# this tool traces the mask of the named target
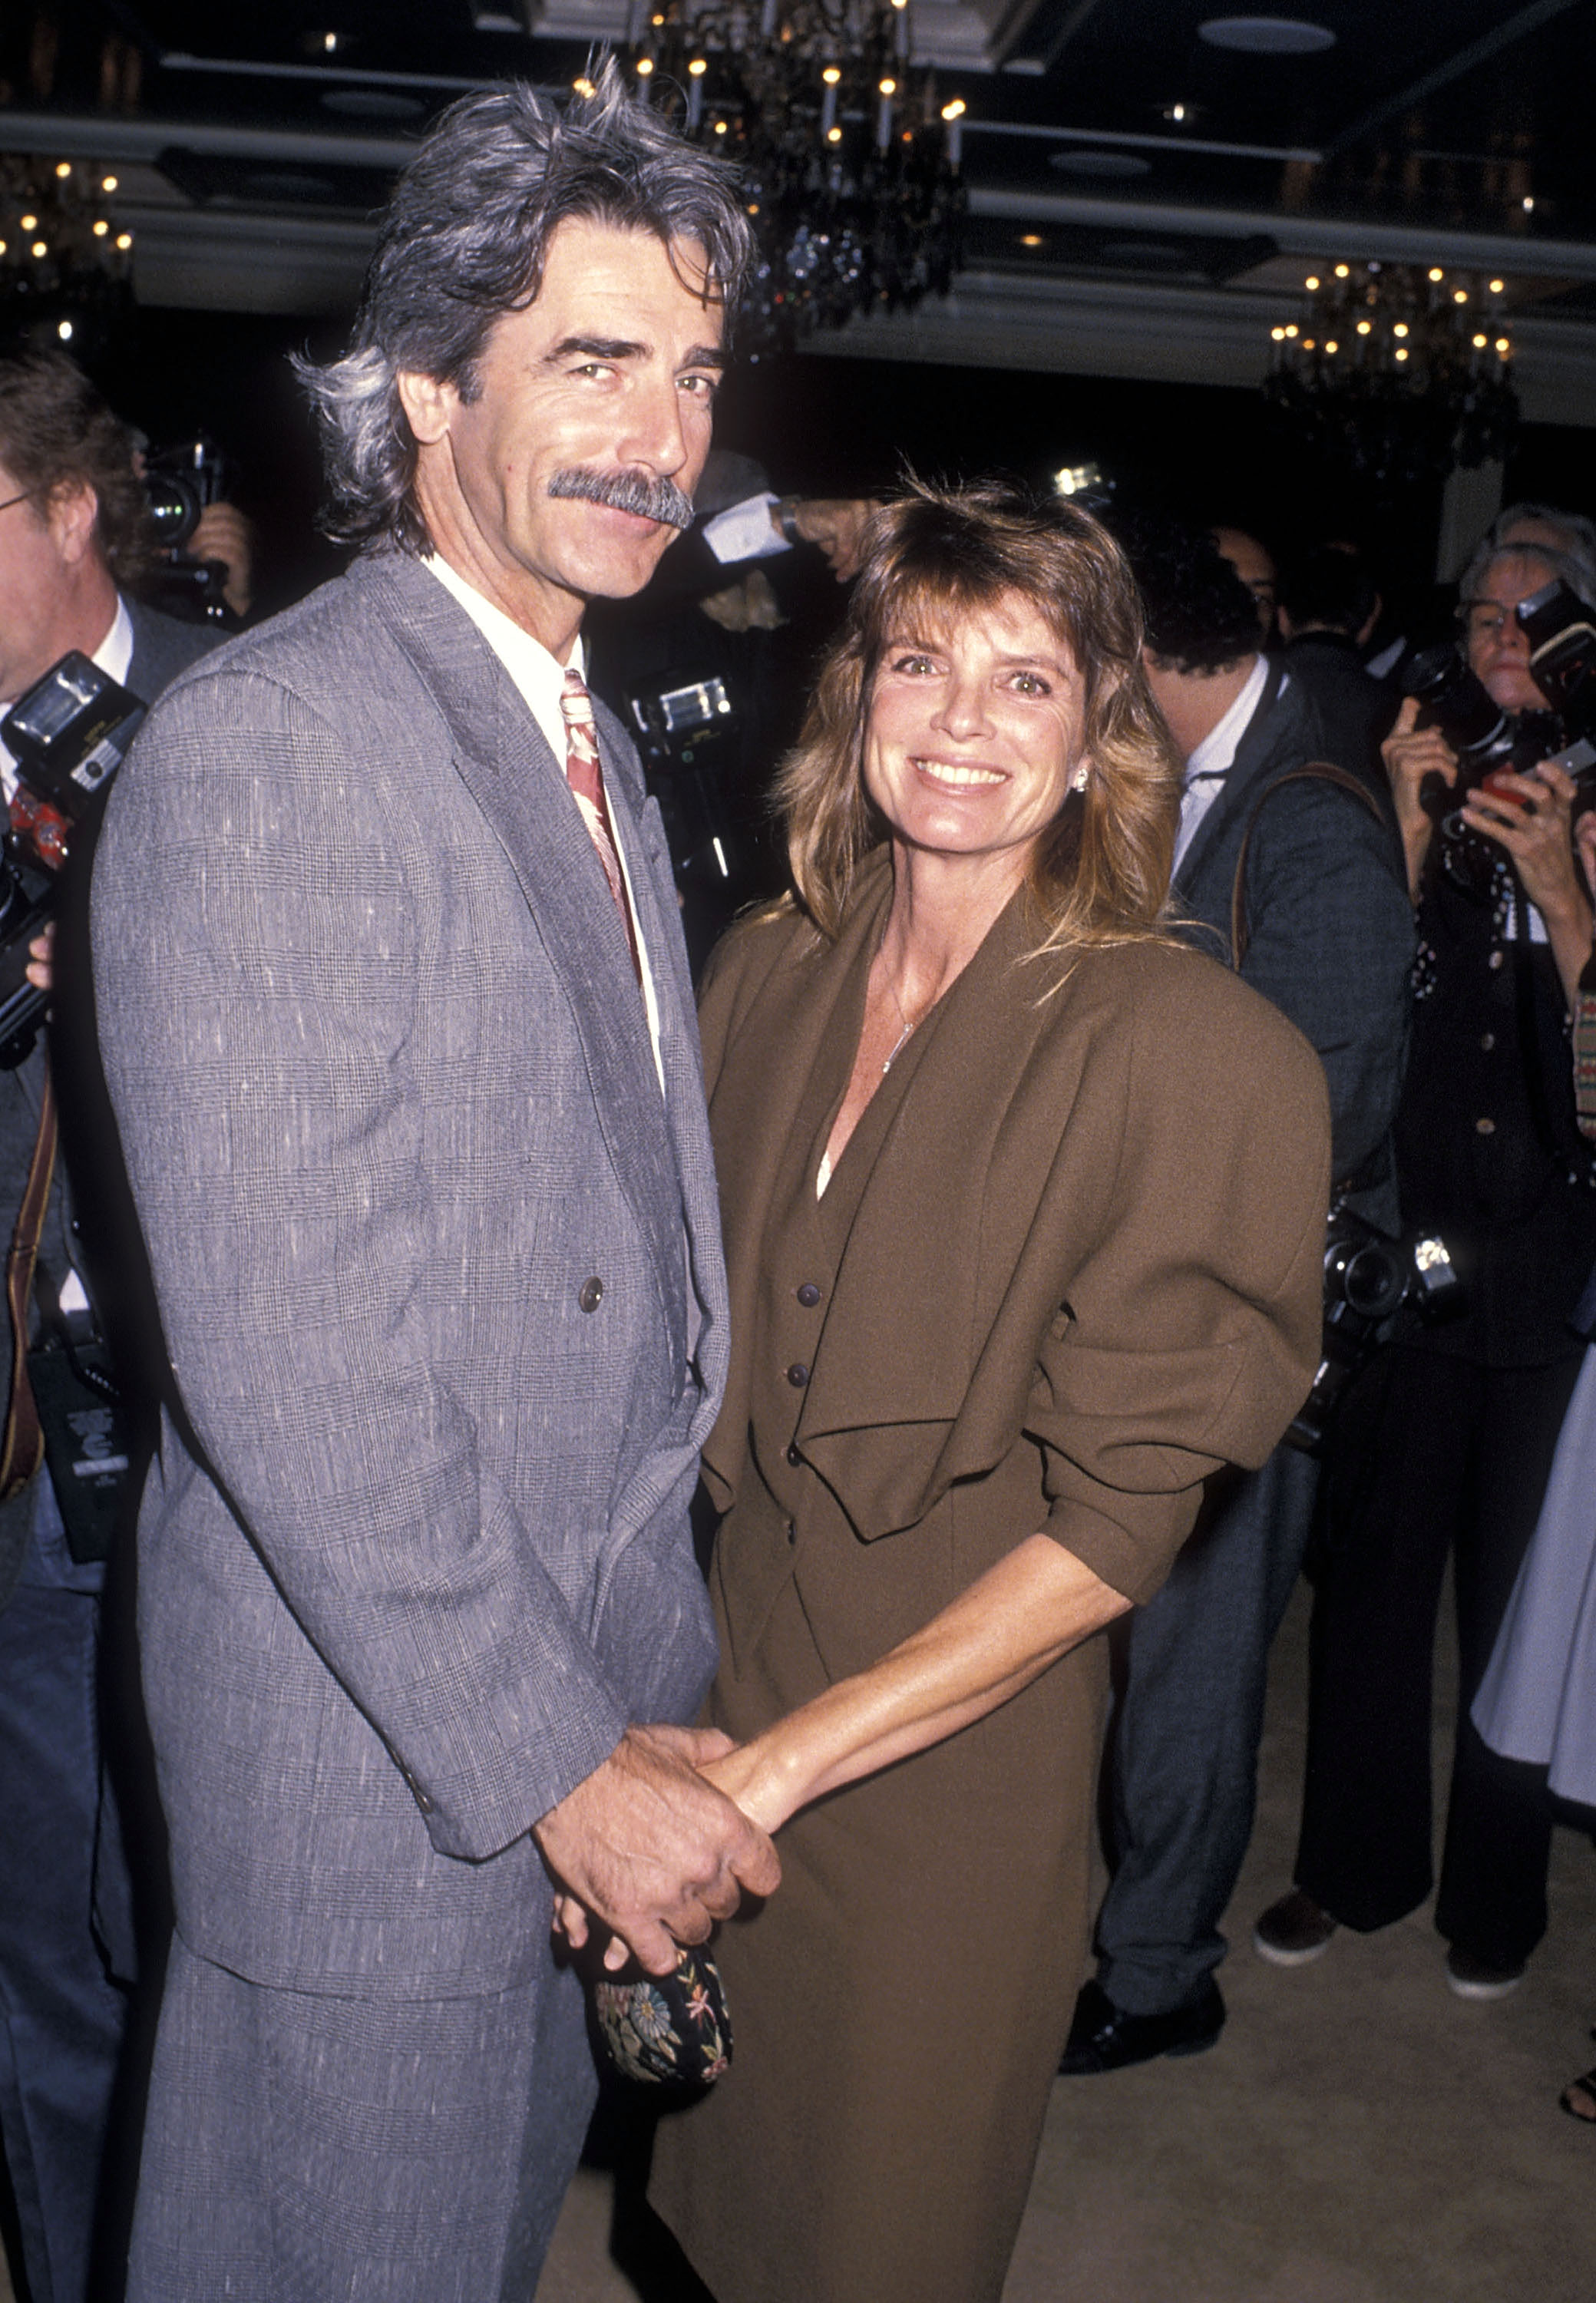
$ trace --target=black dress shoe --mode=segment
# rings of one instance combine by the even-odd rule
[[[1198,1999],[1176,2010],[1139,2016],[1117,2008],[1095,1979],[1087,1981],[1079,1993],[1068,2040],[1058,2068],[1060,2075],[1072,2076],[1117,2070],[1162,2056],[1190,2054],[1205,2051],[1216,2042],[1225,2023],[1227,2011],[1219,1987],[1211,1976]]]

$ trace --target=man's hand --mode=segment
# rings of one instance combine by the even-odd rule
[[[254,529],[251,522],[235,505],[219,501],[204,508],[186,549],[195,561],[217,562],[226,570],[222,597],[230,610],[241,620],[249,615],[253,595]]]
[[[768,1837],[697,1772],[698,1766],[732,1749],[728,1739],[714,1733],[654,1725],[629,1729],[612,1754],[534,1826],[533,1835],[559,1889],[554,1925],[574,1946],[587,1941],[591,1916],[615,1937],[604,1953],[606,1968],[621,1967],[629,1951],[649,1973],[667,1975],[674,1967],[678,1944],[705,1941],[714,1921],[735,1911],[744,1892],[768,1895],[780,1882],[780,1862]]]
[[[53,990],[53,950],[55,924],[51,920],[29,945],[30,958],[25,971],[27,981],[37,989],[46,993]]]

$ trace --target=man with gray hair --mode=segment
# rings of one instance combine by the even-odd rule
[[[587,599],[638,590],[691,512],[747,228],[724,175],[623,93],[613,71],[560,117],[521,88],[469,97],[448,112],[396,188],[348,358],[309,377],[328,430],[335,533],[365,547],[348,574],[181,681],[153,715],[110,809],[97,870],[95,931],[103,1050],[170,1351],[164,1438],[139,1523],[142,1666],[171,1834],[177,1929],[161,2018],[130,2275],[138,2303],[266,2297],[529,2298],[595,2094],[579,1983],[550,1953],[551,1915],[594,1956],[655,1971],[779,1871],[770,1843],[695,1771],[724,1742],[688,1729],[714,1658],[686,1511],[726,1365],[725,1290],[691,999],[662,829],[621,727],[587,695],[578,629]]]

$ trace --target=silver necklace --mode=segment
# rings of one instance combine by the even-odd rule
[[[894,1061],[911,1034],[912,1029],[890,975],[888,987],[903,1028],[900,1033],[882,1067],[882,1077],[889,1073]]]

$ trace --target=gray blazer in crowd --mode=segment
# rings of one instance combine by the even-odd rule
[[[1200,927],[1193,940],[1229,959],[1232,890],[1244,836],[1253,822],[1246,875],[1249,941],[1240,974],[1288,1017],[1316,1048],[1326,1072],[1331,1106],[1334,1176],[1369,1177],[1352,1204],[1393,1233],[1400,1226],[1394,1177],[1384,1152],[1399,1094],[1406,1056],[1414,932],[1413,912],[1390,828],[1356,798],[1324,781],[1293,782],[1259,801],[1290,770],[1328,756],[1317,717],[1299,683],[1284,679],[1276,662],[1218,797],[1201,822],[1176,875],[1175,898]]]
[[[629,1721],[690,1717],[712,1674],[714,1639],[687,1526],[697,1451],[723,1388],[726,1301],[694,1013],[662,826],[619,723],[599,707],[600,750],[659,995],[663,1095],[622,926],[562,772],[487,641],[423,565],[384,553],[196,668],[156,708],[114,790],[95,870],[94,949],[103,1055],[170,1351],[172,1394],[139,1524],[139,1614],[145,1685],[171,1839],[177,1924],[191,1949],[258,1982],[399,1996],[493,1990],[535,1978],[548,1958],[549,1887],[527,1830],[606,1757]]]

